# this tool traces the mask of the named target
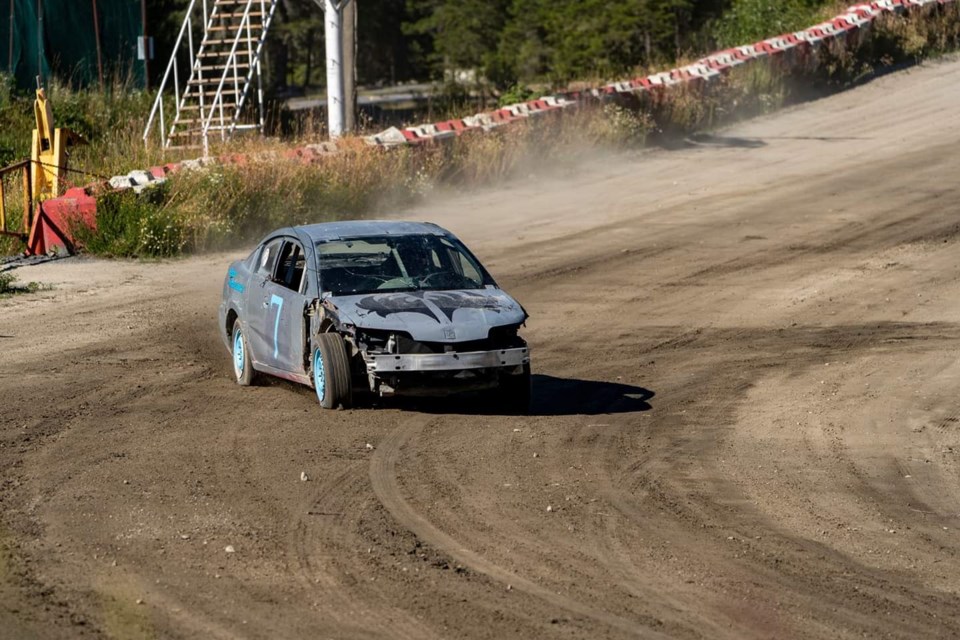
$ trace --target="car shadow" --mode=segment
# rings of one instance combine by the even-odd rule
[[[681,137],[665,137],[658,142],[659,146],[670,151],[689,149],[701,147],[720,147],[753,149],[768,146],[762,139],[741,137],[715,135],[706,133],[696,133]]]
[[[655,392],[645,388],[617,382],[596,381],[557,377],[546,375],[534,375],[530,415],[543,416],[586,415],[597,415],[639,412],[653,410],[648,401],[655,397]]]
[[[532,396],[529,412],[523,415],[542,416],[606,415],[650,411],[653,407],[647,402],[655,396],[655,392],[645,388],[616,382],[594,381],[534,374],[532,378]],[[485,415],[514,415],[515,412],[501,410],[489,395],[477,394],[461,394],[447,397],[427,398],[409,398],[399,397],[373,401],[377,405],[432,414]]]

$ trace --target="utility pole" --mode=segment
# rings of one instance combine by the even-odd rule
[[[103,67],[102,52],[98,13],[97,0],[92,0],[92,5],[94,28],[96,43],[97,61],[97,65],[99,85],[101,92],[104,91],[104,80]]]
[[[42,0],[37,0],[36,4],[37,20],[37,36],[38,40],[37,47],[37,70],[38,76],[42,81],[43,69],[43,64],[45,56],[44,45],[43,5]]]
[[[150,58],[151,52],[149,44],[149,39],[147,25],[147,13],[146,0],[141,0],[141,16],[143,35],[144,59],[144,72],[145,90],[149,92],[150,88]]]
[[[346,130],[347,124],[345,93],[344,40],[344,10],[352,0],[315,0],[324,10],[327,84],[328,122],[329,137],[333,139],[341,137]]]
[[[357,29],[357,10],[358,2],[354,0],[345,7],[343,22],[343,56],[344,78],[345,131],[351,133],[356,132],[357,98],[356,80],[357,76],[356,63],[357,41],[356,37]]]
[[[15,9],[15,0],[10,0],[9,36],[9,47],[8,70],[9,75],[13,76],[14,64],[13,58],[14,50],[14,31]]]

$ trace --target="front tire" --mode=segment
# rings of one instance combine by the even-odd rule
[[[256,373],[252,365],[249,348],[244,333],[243,328],[238,318],[233,325],[232,339],[233,347],[232,351],[233,357],[233,369],[237,383],[242,386],[251,386],[255,379]]]
[[[334,409],[341,405],[344,409],[352,407],[352,379],[349,359],[343,338],[338,333],[324,333],[315,337],[312,358],[313,380],[318,399],[322,407],[326,409]]]

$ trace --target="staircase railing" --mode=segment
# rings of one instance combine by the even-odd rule
[[[260,72],[260,56],[276,5],[276,0],[270,0],[270,12],[266,12],[268,0],[253,0],[248,2],[235,36],[234,40],[208,114],[204,115],[201,104],[202,133],[204,148],[204,155],[208,155],[208,138],[210,129],[219,130],[223,141],[238,128],[256,128],[262,130],[264,123],[264,116],[262,102],[262,76]],[[255,75],[258,81],[259,111],[256,124],[243,126],[238,124],[239,117]],[[247,58],[250,63],[241,88],[237,62],[237,50],[244,32],[246,32]],[[232,70],[233,93],[236,103],[228,124],[223,111],[223,90]],[[262,21],[261,30],[256,39],[256,47],[252,47],[254,40],[250,22],[250,9],[258,2],[260,6],[260,13]],[[212,126],[214,119],[218,114],[219,126]]]
[[[172,54],[161,83],[144,131],[143,138],[145,143],[149,141],[149,137],[155,121],[159,115],[159,130],[162,143],[167,147],[169,143],[164,140],[167,136],[164,113],[164,95],[172,78],[174,90],[176,112],[174,121],[178,121],[181,111],[182,98],[180,92],[178,61],[185,34],[188,42],[189,66],[191,71],[186,90],[189,91],[189,81],[192,77],[199,58],[194,54],[193,35],[193,16],[198,0],[191,0],[185,15],[185,19],[174,45]],[[203,23],[206,28],[210,19],[208,11],[207,0],[201,0],[203,15]]]
[[[262,76],[260,59],[267,33],[279,0],[241,0],[235,4],[246,4],[239,23],[229,26],[234,33],[232,41],[228,38],[208,40],[213,29],[222,30],[214,25],[219,9],[227,4],[216,0],[191,0],[143,134],[144,143],[148,143],[152,133],[158,129],[163,148],[169,148],[175,135],[191,136],[191,130],[201,139],[205,156],[209,154],[209,138],[211,131],[219,131],[221,140],[225,140],[237,130],[254,129],[262,131],[264,122]],[[258,112],[254,124],[240,124],[240,117],[249,95],[255,76],[257,81]],[[232,44],[227,58],[204,67],[205,46],[209,42],[218,45]],[[172,88],[176,112],[168,129],[163,97]],[[198,50],[194,46],[195,12],[202,6],[203,34]],[[189,120],[194,126],[178,133],[185,109],[198,109],[196,120]],[[241,43],[245,38],[247,61],[245,73],[240,72],[239,56]],[[185,85],[181,84],[181,70],[185,61],[189,63],[190,74]],[[235,103],[225,110],[224,93],[231,93],[235,98]],[[250,11],[259,6],[260,24],[253,24]],[[211,66],[215,69],[206,83],[203,72]],[[230,12],[230,20],[235,19],[239,14]],[[215,74],[222,65],[222,72],[218,79]],[[188,108],[187,99],[193,99]],[[184,61],[184,48],[188,58]],[[210,93],[216,82],[216,90]],[[213,4],[208,11],[208,2]]]

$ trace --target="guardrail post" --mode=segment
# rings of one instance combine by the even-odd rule
[[[30,162],[24,163],[23,182],[24,216],[22,231],[25,234],[29,234],[32,221],[33,206],[31,166]]]
[[[5,195],[3,175],[0,173],[0,233],[7,233],[6,218],[6,214]]]

